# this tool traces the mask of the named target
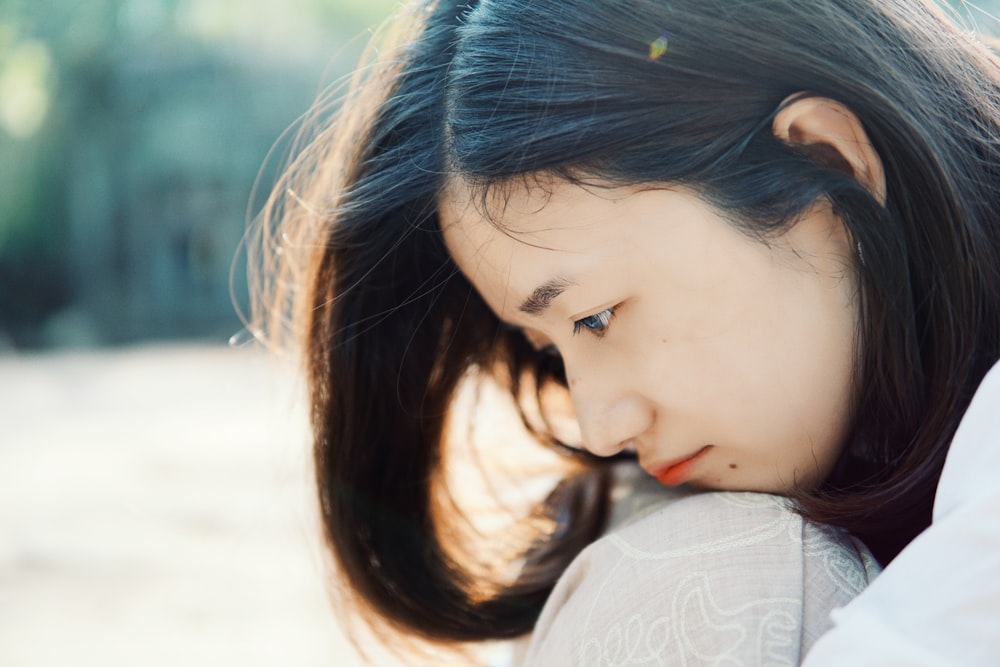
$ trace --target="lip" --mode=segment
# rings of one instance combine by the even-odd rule
[[[712,447],[711,445],[706,445],[693,454],[685,458],[672,461],[655,467],[649,470],[650,474],[656,478],[660,483],[666,486],[676,486],[685,483],[690,477],[695,465]]]

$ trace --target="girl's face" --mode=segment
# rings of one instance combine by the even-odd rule
[[[819,483],[831,470],[849,427],[857,308],[851,244],[842,224],[827,206],[816,206],[785,234],[765,244],[741,233],[694,193],[678,187],[589,189],[555,180],[548,188],[516,188],[504,199],[494,224],[486,220],[458,186],[442,196],[441,213],[445,241],[458,266],[500,318],[522,329],[534,346],[561,354],[585,448],[602,457],[633,448],[643,468],[666,484],[690,483],[705,488],[782,492]]]

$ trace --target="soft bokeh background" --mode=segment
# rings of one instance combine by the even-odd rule
[[[282,135],[327,84],[334,83],[354,65],[372,28],[396,8],[393,0],[0,0],[0,664],[4,667],[158,665],[356,665],[329,608],[308,480],[308,441],[299,381],[295,371],[252,346],[231,348],[226,341],[243,327],[235,307],[247,307],[246,267],[237,250],[249,215],[260,203],[251,193],[259,172],[266,191],[285,145]],[[260,172],[272,147],[279,154]]]
[[[354,64],[371,28],[396,6],[392,0],[2,0],[0,23],[0,346],[17,348],[110,345],[165,338],[225,338],[240,326],[230,301],[229,274],[251,201],[251,187],[272,145],[280,152],[279,135],[313,102],[322,82],[334,82]],[[240,306],[246,306],[245,266],[235,265],[233,292]],[[261,173],[266,186],[277,160]]]
[[[308,446],[300,381],[296,372],[252,346],[229,347],[226,340],[243,328],[237,312],[248,307],[245,267],[238,250],[248,217],[261,203],[253,188],[258,176],[266,193],[288,143],[282,135],[323,89],[350,70],[373,27],[398,6],[395,0],[0,0],[0,667],[158,665],[356,665],[329,609],[308,481]],[[996,0],[952,3],[969,24],[995,33]]]

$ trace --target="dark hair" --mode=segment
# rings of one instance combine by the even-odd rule
[[[934,493],[952,435],[981,378],[1000,355],[1000,69],[990,52],[928,3],[915,0],[836,0],[727,2],[707,0],[486,0],[459,4],[442,0],[408,15],[413,31],[357,85],[333,131],[318,134],[278,190],[302,181],[293,198],[271,202],[286,239],[271,297],[298,305],[311,389],[317,479],[326,536],[345,580],[361,604],[400,629],[437,641],[511,637],[529,630],[555,580],[572,557],[602,530],[608,506],[608,472],[592,457],[566,477],[539,510],[551,527],[520,547],[524,565],[515,581],[488,581],[444,547],[449,518],[434,498],[444,462],[447,419],[461,381],[472,373],[491,378],[521,401],[561,373],[543,362],[517,333],[501,326],[455,267],[441,239],[435,202],[451,173],[484,194],[526,175],[546,173],[574,181],[687,184],[746,231],[759,235],[783,231],[821,197],[829,201],[863,251],[857,270],[860,314],[853,430],[837,469],[820,488],[794,492],[801,511],[810,518],[850,529],[885,563],[929,524]],[[778,141],[770,127],[781,102],[796,93],[828,97],[853,109],[883,161],[888,195],[881,204],[828,152]],[[289,250],[307,247],[305,264],[292,263]],[[534,423],[539,440],[555,439]]]

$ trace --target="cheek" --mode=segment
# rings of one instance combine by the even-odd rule
[[[791,317],[786,309],[758,303],[759,308],[731,310],[730,316],[711,321],[704,318],[699,326],[680,330],[676,338],[660,335],[649,345],[656,353],[635,367],[638,374],[656,369],[656,393],[665,413],[690,421],[690,429],[699,433],[699,438],[760,451],[793,449],[811,443],[825,450],[840,443],[847,428],[853,348],[853,318],[838,310],[841,317],[816,319],[821,315],[806,309]]]
[[[803,308],[800,319],[789,317],[781,331],[771,329],[771,340],[759,341],[759,353],[744,366],[757,376],[756,383],[747,383],[750,389],[732,397],[740,412],[747,434],[754,438],[746,444],[789,471],[799,483],[811,483],[826,476],[841,451],[850,426],[854,338],[853,319],[844,311],[810,312]]]
[[[793,329],[773,332],[770,338],[757,341],[756,353],[744,355],[745,389],[732,398],[742,403],[745,417],[756,420],[759,431],[778,442],[810,443],[823,448],[842,439],[848,419],[852,376],[853,333],[850,329],[815,331],[809,326],[799,328],[796,336]]]

